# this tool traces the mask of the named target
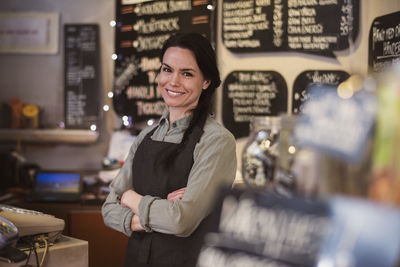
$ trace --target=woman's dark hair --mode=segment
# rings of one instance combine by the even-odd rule
[[[210,84],[207,89],[203,90],[200,96],[197,107],[192,112],[193,116],[189,125],[184,134],[182,141],[175,151],[167,156],[168,161],[167,165],[168,167],[175,157],[184,147],[189,137],[195,127],[203,128],[209,112],[211,111],[212,101],[212,97],[216,89],[221,84],[220,76],[216,61],[216,56],[213,48],[208,40],[200,34],[196,33],[180,33],[171,36],[164,44],[160,56],[160,61],[163,62],[163,57],[167,49],[171,47],[177,47],[187,49],[193,52],[197,63],[205,79],[210,81]]]

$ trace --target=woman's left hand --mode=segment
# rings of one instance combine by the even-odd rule
[[[138,208],[140,200],[142,199],[142,196],[131,189],[129,189],[122,194],[121,201],[121,206],[130,208],[135,214],[140,215],[139,212],[139,208]]]
[[[141,226],[140,221],[140,219],[138,215],[135,214],[132,218],[131,225],[131,230],[134,231],[142,231],[145,229]]]

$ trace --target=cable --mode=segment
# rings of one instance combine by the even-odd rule
[[[36,266],[39,267],[39,261],[37,252],[36,248],[40,246],[39,245],[36,241],[36,243],[34,243],[34,245],[33,249],[35,254]]]
[[[36,265],[36,267],[40,267],[42,266],[47,255],[47,252],[49,248],[52,244],[48,241],[48,237],[45,235],[42,235],[38,236],[33,236],[29,238],[25,239],[26,244],[30,246],[26,250],[30,249],[29,250],[29,252],[26,263],[20,267],[31,267],[33,266],[28,264],[33,251],[35,255]],[[40,261],[40,265],[39,262],[39,257],[37,249],[39,249],[40,248],[44,248],[43,254]]]
[[[32,251],[33,250],[29,249],[29,252],[26,263],[24,263],[26,264],[22,266],[28,266],[28,264]]]
[[[45,258],[46,256],[46,255],[48,248],[48,243],[46,238],[43,238],[43,239],[45,243],[45,247],[41,261],[39,266],[42,266]]]

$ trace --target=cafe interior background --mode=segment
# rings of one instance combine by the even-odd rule
[[[37,166],[43,169],[62,170],[84,170],[92,178],[102,172],[103,179],[111,179],[106,175],[115,175],[110,168],[118,165],[121,158],[114,162],[112,156],[121,157],[121,150],[125,153],[130,134],[126,135],[127,131],[134,134],[146,125],[148,120],[136,122],[134,117],[124,117],[124,113],[115,111],[116,84],[121,77],[115,66],[116,61],[123,63],[117,52],[124,49],[116,47],[117,32],[120,26],[115,14],[126,15],[129,6],[140,5],[139,1],[86,0],[82,1],[66,0],[61,1],[47,0],[0,0],[0,21],[12,21],[11,14],[14,19],[45,18],[50,23],[45,26],[47,31],[47,44],[41,51],[32,46],[16,48],[0,43],[0,90],[1,116],[0,143],[2,179],[15,164]],[[273,2],[276,6],[281,1],[180,1],[191,2],[193,6],[211,4],[208,24],[212,24],[210,36],[216,49],[222,82],[215,100],[215,114],[217,119],[235,134],[237,141],[238,170],[236,180],[243,183],[242,157],[251,136],[249,113],[240,115],[227,92],[235,92],[236,85],[249,79],[255,84],[276,85],[275,97],[280,99],[279,105],[271,99],[272,107],[257,115],[292,115],[299,113],[297,101],[302,95],[295,91],[295,85],[300,76],[304,79],[328,79],[333,76],[337,87],[339,82],[348,81],[370,92],[376,92],[381,80],[390,80],[398,86],[400,73],[396,72],[382,78],[383,73],[371,67],[371,29],[376,18],[392,14],[389,26],[394,30],[389,46],[392,50],[385,55],[395,60],[400,54],[400,0],[326,1],[314,1],[322,3],[334,2],[342,5],[341,12],[347,13],[346,8],[357,8],[358,16],[348,17],[332,12],[319,17],[326,25],[335,20],[345,28],[347,19],[358,19],[352,27],[355,38],[348,38],[340,48],[329,42],[323,52],[291,47],[286,43],[286,49],[271,44],[279,32],[262,49],[250,42],[234,42],[235,35],[224,35],[223,27],[229,28],[229,12],[237,11],[236,15],[240,16],[240,8],[246,13],[244,5],[229,10],[229,2],[234,6],[234,2],[250,3],[256,13],[258,7]],[[67,123],[65,103],[67,86],[66,75],[75,75],[66,71],[66,28],[95,27],[98,49],[94,57],[96,74],[94,93],[87,94],[86,105],[95,102],[96,116],[90,122],[76,125]],[[24,105],[32,104],[39,108],[39,118],[28,118],[16,129],[11,128],[10,100],[16,101],[17,97]],[[284,1],[300,12],[303,7],[299,4],[313,1],[290,1]],[[311,42],[292,39],[294,43],[304,47]],[[352,164],[351,155],[342,155],[345,160],[344,164]],[[272,24],[272,18],[266,17],[270,20],[269,31],[279,24]],[[5,38],[4,28],[0,25],[1,34],[0,39]],[[322,154],[331,152],[329,148],[318,151]],[[331,34],[335,40],[341,40],[338,34]],[[366,136],[362,146],[369,146]],[[10,182],[2,180],[1,184],[8,186]],[[343,153],[343,151],[333,151],[333,155]],[[398,125],[393,122],[395,129],[400,132]],[[277,15],[271,8],[268,14]],[[154,1],[143,1],[143,6]],[[135,81],[128,81],[130,85],[135,85]],[[371,122],[371,117],[362,120]],[[385,58],[383,54],[375,58]],[[306,19],[311,17],[302,13]],[[293,37],[297,33],[294,27]],[[364,173],[357,169],[358,174]],[[302,15],[292,15],[298,18]]]
[[[109,105],[110,110],[106,112],[101,112],[101,123],[96,130],[99,136],[96,142],[82,145],[68,144],[51,144],[45,143],[25,145],[22,140],[20,151],[27,161],[36,163],[43,168],[60,169],[98,169],[109,148],[109,141],[112,131],[119,128],[119,121],[113,110],[112,100],[106,94],[113,90],[114,74],[114,63],[112,56],[115,52],[115,28],[110,26],[110,21],[115,20],[116,1],[98,1],[87,0],[77,3],[73,1],[26,1],[20,0],[10,1],[0,0],[1,12],[37,12],[58,13],[58,19],[57,52],[53,54],[27,53],[0,53],[0,59],[1,78],[0,83],[1,90],[0,102],[6,105],[11,97],[18,97],[25,103],[31,103],[39,106],[42,114],[40,123],[48,129],[58,128],[61,121],[65,121],[64,115],[63,28],[64,24],[99,24],[100,62],[101,77],[100,75],[99,105]],[[217,58],[223,82],[230,72],[240,70],[269,70],[278,72],[283,76],[286,82],[289,96],[295,79],[301,72],[311,69],[328,70],[343,70],[350,74],[358,74],[365,78],[368,74],[368,41],[371,24],[375,18],[400,10],[400,1],[387,0],[383,1],[370,1],[361,1],[360,14],[359,33],[354,43],[347,49],[343,51],[335,51],[336,58],[330,58],[305,53],[287,52],[232,53],[222,44],[221,29],[222,6],[219,0],[217,31]],[[221,85],[216,102],[216,116],[221,122],[222,118],[222,98]],[[9,141],[2,137],[2,146],[16,146],[16,140],[12,135]],[[238,139],[238,155],[240,155],[243,141]],[[288,112],[290,112],[291,99],[288,98]],[[2,128],[2,135],[7,135]]]

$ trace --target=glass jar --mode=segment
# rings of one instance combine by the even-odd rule
[[[263,188],[265,189],[270,187],[273,181],[276,162],[279,153],[278,142],[279,144],[280,117],[254,117],[251,121],[249,137],[242,153],[242,176],[245,183],[251,187]]]

